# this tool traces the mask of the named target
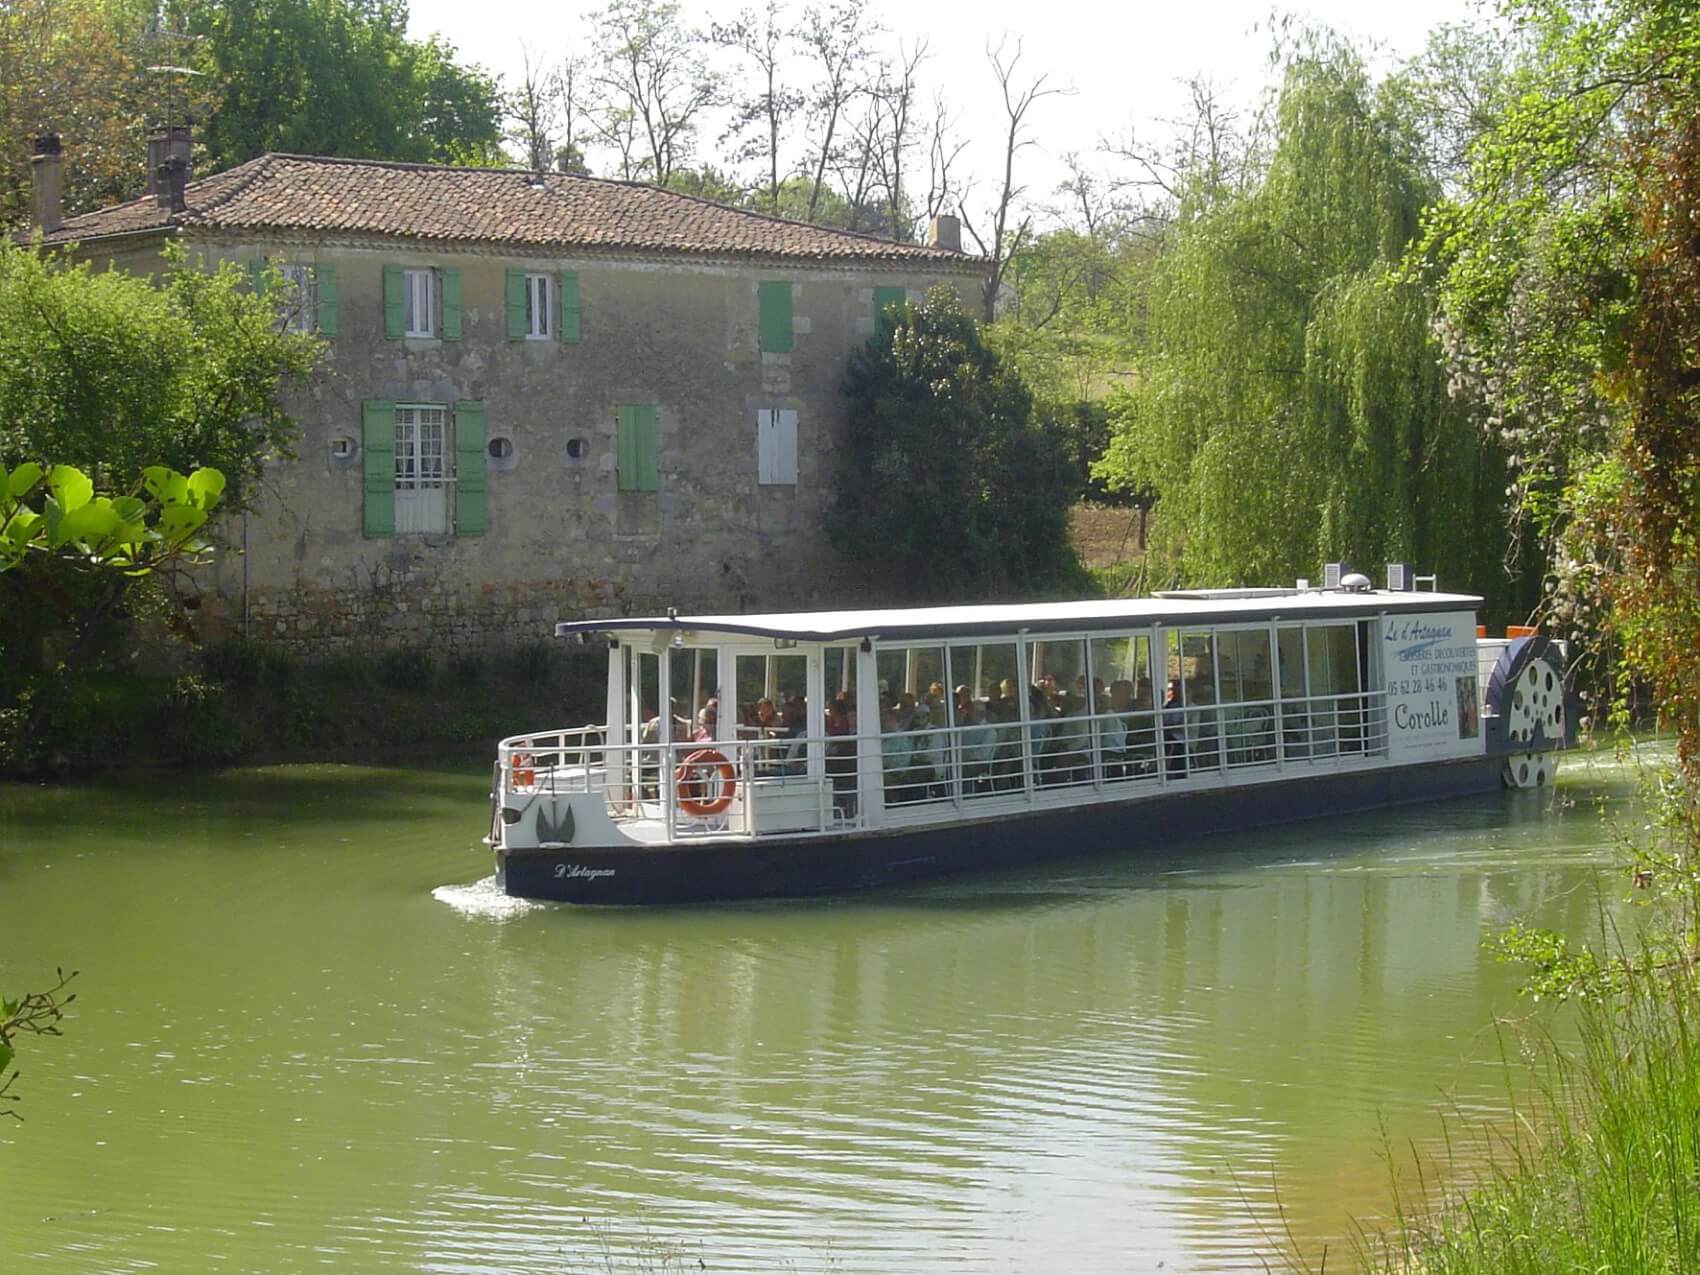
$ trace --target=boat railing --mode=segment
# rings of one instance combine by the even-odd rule
[[[1237,774],[1331,768],[1386,756],[1389,738],[1385,694],[1373,692],[1181,707],[1129,709],[1025,721],[970,721],[951,726],[918,725],[869,736],[748,736],[730,740],[612,743],[600,725],[514,737],[501,742],[497,765],[499,792],[518,798],[596,791],[615,820],[651,820],[669,842],[707,836],[841,831],[868,824],[863,794],[872,790],[887,823],[942,807],[977,810],[1077,799],[1087,790],[1106,794],[1232,782]],[[863,767],[877,771],[877,783],[862,784]]]

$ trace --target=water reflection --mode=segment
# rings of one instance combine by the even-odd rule
[[[295,1269],[331,1262],[362,1270],[533,1271],[681,1268],[866,1271],[941,1269],[1261,1270],[1278,1226],[1268,1169],[1301,1241],[1314,1247],[1381,1202],[1380,1138],[1428,1137],[1439,1094],[1491,1106],[1501,1085],[1478,1031],[1510,998],[1511,975],[1482,956],[1481,938],[1519,915],[1580,935],[1593,923],[1602,825],[1590,806],[1554,810],[1534,793],[1292,828],[1245,838],[833,901],[614,914],[504,903],[485,882],[431,889],[475,874],[482,776],[354,774],[323,792],[297,770],[195,792],[103,788],[70,811],[17,791],[0,796],[1,928],[23,953],[72,952],[87,974],[82,1013],[31,1087],[36,1119],[0,1133],[0,1194],[17,1205],[0,1238],[34,1270]],[[1619,797],[1607,777],[1565,790]],[[142,833],[176,811],[175,836]]]

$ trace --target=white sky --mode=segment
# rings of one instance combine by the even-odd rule
[[[1251,102],[1268,79],[1270,0],[1195,0],[1155,4],[1095,3],[1090,0],[939,0],[931,5],[873,0],[872,9],[890,34],[885,43],[926,37],[932,53],[921,72],[925,100],[935,85],[945,86],[958,117],[958,131],[973,141],[965,164],[977,176],[976,191],[989,194],[1001,163],[1002,108],[984,50],[1003,35],[1023,41],[1022,67],[1074,92],[1037,103],[1031,117],[1037,148],[1023,155],[1030,197],[1047,199],[1063,172],[1055,157],[1069,151],[1091,152],[1103,135],[1125,135],[1131,125],[1145,138],[1162,135],[1161,117],[1179,114],[1183,99],[1179,81],[1198,72],[1208,76],[1229,99]],[[411,31],[416,37],[439,32],[455,45],[463,59],[479,63],[511,84],[518,80],[522,45],[547,58],[587,48],[592,15],[603,0],[411,0]],[[1378,69],[1421,48],[1432,26],[1472,19],[1478,10],[1472,0],[1301,0],[1282,11],[1331,26],[1363,47],[1379,50]],[[684,13],[701,25],[733,15],[751,0],[684,0]],[[799,14],[807,0],[792,0],[793,11]],[[592,156],[593,172],[607,168]]]

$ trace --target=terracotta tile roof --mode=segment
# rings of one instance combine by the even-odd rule
[[[725,257],[779,257],[850,263],[977,267],[977,258],[943,249],[894,242],[730,208],[641,184],[508,169],[472,169],[271,153],[188,185],[182,213],[163,211],[151,197],[73,217],[43,241],[56,244],[173,228],[231,233],[284,232],[333,235],[392,236],[444,242],[577,250]]]

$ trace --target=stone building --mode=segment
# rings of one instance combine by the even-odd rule
[[[204,261],[237,260],[278,293],[283,319],[326,339],[321,370],[288,405],[301,430],[296,461],[272,466],[253,510],[223,527],[228,542],[202,604],[207,628],[316,651],[403,644],[459,649],[546,636],[554,619],[665,609],[718,611],[864,602],[878,586],[833,549],[823,528],[837,448],[849,446],[841,387],[849,355],[875,331],[878,311],[942,281],[976,297],[982,263],[962,253],[953,220],[938,218],[928,245],[900,244],[736,210],[637,184],[526,171],[468,169],[270,154],[200,181],[186,181],[187,136],[155,137],[148,197],[62,221],[56,213],[57,141],[37,143],[37,222],[47,242],[136,273],[157,271],[168,238]]]

